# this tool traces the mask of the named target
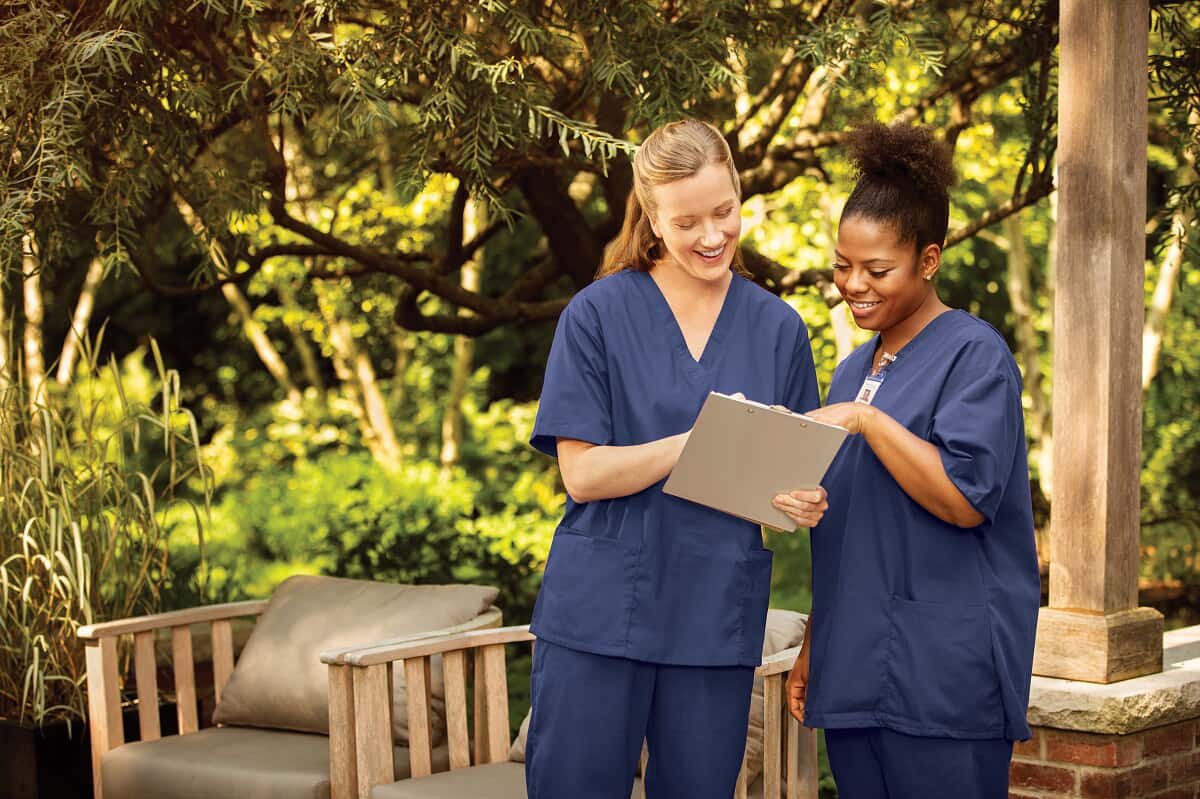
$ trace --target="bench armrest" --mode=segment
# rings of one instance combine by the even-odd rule
[[[487,631],[491,628],[499,628],[502,623],[502,611],[498,608],[491,608],[475,618],[461,624],[439,629],[426,631],[381,641],[361,643],[353,646],[324,651],[319,655],[322,662],[328,665],[345,665],[350,662],[347,657],[354,653],[410,646],[417,642],[433,640],[440,641],[448,637],[456,637],[471,631]],[[352,665],[368,665],[354,663]]]
[[[429,637],[408,643],[399,642],[369,645],[342,651],[340,662],[353,666],[364,667],[455,651],[502,644],[515,643],[536,640],[527,625],[482,629],[444,636]]]
[[[146,632],[164,628],[175,627],[247,616],[260,615],[266,607],[268,600],[250,600],[244,601],[197,607],[82,626],[77,631],[78,638],[89,640],[131,633]]]

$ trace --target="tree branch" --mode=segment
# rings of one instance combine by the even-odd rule
[[[771,142],[783,125],[807,85],[815,67],[806,60],[796,57],[785,67],[782,63],[776,72],[781,68],[785,71],[779,80],[774,73],[760,97],[755,99],[756,109],[739,122],[735,122],[735,131],[740,132],[751,117],[757,114],[770,98],[770,105],[759,131],[747,141],[734,148],[740,165],[757,162],[767,151]],[[808,17],[808,22],[814,25],[819,23],[832,4],[834,0],[818,0]],[[789,48],[790,53],[796,52]]]
[[[816,287],[821,288],[827,304],[831,306],[837,302],[830,302],[826,287],[832,287],[833,275],[832,269],[826,268],[803,270],[791,270],[753,249],[743,246],[741,250],[744,265],[751,274],[755,282],[767,290],[780,297],[802,287]]]
[[[1051,174],[1047,173],[1046,179],[1030,187],[1024,194],[1013,198],[989,210],[972,222],[947,236],[943,251],[977,234],[981,231],[997,223],[1048,196],[1055,188]]]

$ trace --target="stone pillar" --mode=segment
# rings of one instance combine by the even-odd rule
[[[1055,480],[1051,524],[1049,606],[1040,613],[1034,673],[1102,684],[1162,670],[1162,616],[1152,609],[1136,607],[1139,558],[1141,406],[1140,374],[1144,292],[1144,232],[1146,192],[1148,0],[1061,0],[1058,169],[1059,173],[1053,405]]]

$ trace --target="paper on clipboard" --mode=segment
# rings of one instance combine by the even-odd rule
[[[797,526],[790,518],[771,504],[776,494],[796,489],[817,487],[848,433],[844,428],[820,422],[803,415],[775,409],[757,402],[739,399],[717,392],[711,392],[702,408],[680,458],[663,488],[665,493],[711,507],[741,518],[778,529],[791,530]]]

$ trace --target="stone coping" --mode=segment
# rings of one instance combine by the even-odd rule
[[[1125,734],[1163,725],[1200,717],[1200,625],[1164,632],[1163,672],[1105,685],[1038,676],[1032,678],[1028,717],[1029,725],[1104,734]]]

